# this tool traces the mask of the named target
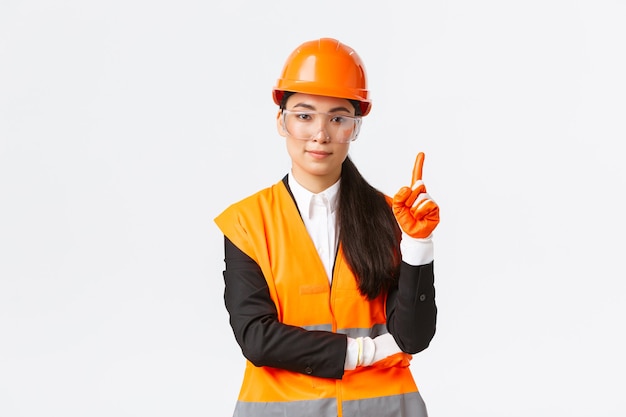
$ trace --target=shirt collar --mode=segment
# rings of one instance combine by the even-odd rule
[[[291,171],[288,177],[288,184],[291,190],[297,205],[300,209],[301,215],[305,215],[309,218],[311,218],[313,200],[317,196],[325,196],[329,204],[330,212],[334,213],[337,207],[338,201],[338,193],[340,184],[340,180],[339,180],[322,192],[315,194],[306,189],[296,181]]]

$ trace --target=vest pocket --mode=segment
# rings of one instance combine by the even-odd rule
[[[300,295],[308,295],[326,293],[330,290],[329,289],[328,285],[324,284],[310,284],[308,285],[302,285],[299,287],[299,291]]]

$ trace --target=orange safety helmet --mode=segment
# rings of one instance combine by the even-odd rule
[[[367,87],[367,79],[365,67],[361,59],[353,49],[332,38],[322,38],[318,40],[305,42],[292,52],[285,63],[281,76],[272,91],[275,104],[280,105],[285,91],[343,98],[359,101],[361,106],[361,115],[364,116],[368,114],[371,108],[371,101]]]

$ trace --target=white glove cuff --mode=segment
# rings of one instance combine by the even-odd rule
[[[357,338],[360,339],[362,343],[362,350],[359,363],[357,364],[360,366],[370,366],[373,362],[376,350],[376,346],[372,338],[369,337]]]
[[[432,239],[432,235],[427,238],[414,238],[407,234],[403,230],[400,246],[403,261],[412,266],[416,266],[428,264],[434,260],[434,245]]]
[[[358,362],[359,350],[359,344],[356,339],[348,337],[347,340],[347,348],[346,357],[344,365],[344,370],[352,370],[356,369]]]

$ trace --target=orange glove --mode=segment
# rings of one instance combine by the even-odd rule
[[[400,226],[405,233],[414,238],[428,238],[439,223],[439,207],[426,192],[426,188],[422,180],[422,168],[424,160],[424,153],[420,152],[417,156],[413,170],[412,177],[412,187],[404,186],[397,192],[393,199],[392,209]]]

